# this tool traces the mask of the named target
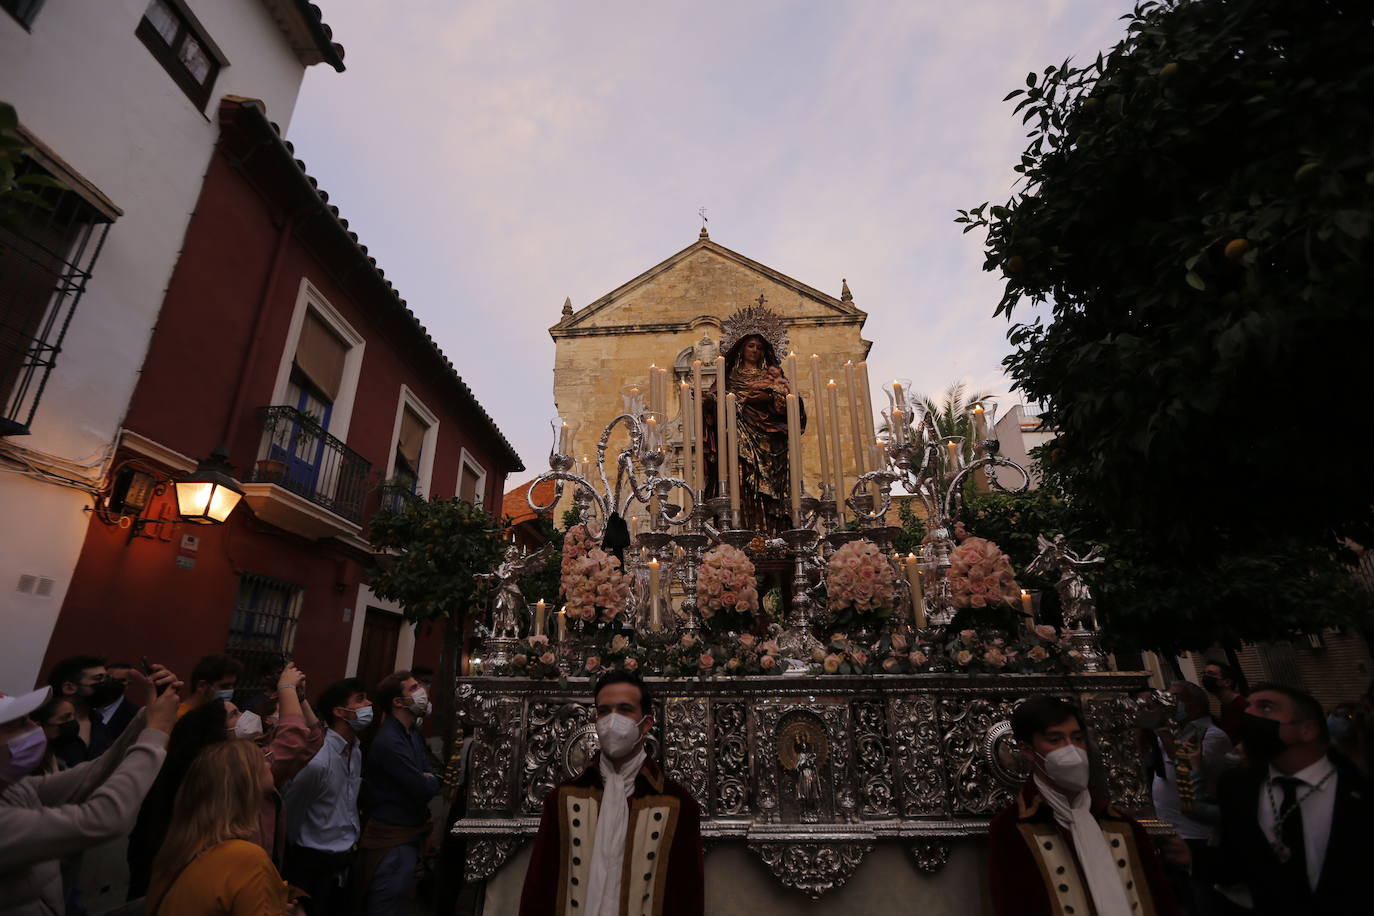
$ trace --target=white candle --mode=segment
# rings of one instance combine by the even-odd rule
[[[738,454],[737,407],[737,398],[733,392],[726,395],[726,433],[728,460],[730,471],[728,492],[732,519],[731,524],[737,527],[740,523],[740,479]]]
[[[679,383],[679,419],[682,429],[682,478],[690,484],[693,479],[693,445],[694,433],[691,423],[692,419],[690,386],[685,379]]]
[[[906,571],[910,587],[914,621],[917,628],[924,628],[928,625],[925,612],[923,592],[919,562],[914,553],[909,553],[906,559]]]
[[[784,373],[789,383],[789,390],[796,391],[796,352],[790,349],[784,361]]]
[[[854,364],[851,359],[844,364],[848,405],[850,417],[850,430],[854,453],[856,478],[867,472],[869,438],[861,433],[861,421],[860,417],[862,401],[857,389],[857,378]]]
[[[800,407],[797,394],[788,393],[786,397],[788,432],[789,480],[793,528],[802,528],[800,446]]]
[[[566,606],[559,610],[557,615],[558,625],[558,638],[560,643],[565,642],[567,637],[567,629]]]
[[[544,635],[545,625],[545,609],[546,607],[544,599],[539,599],[536,604],[536,610],[533,636]]]
[[[658,377],[656,365],[651,363],[648,372],[648,401],[647,410],[651,412],[659,412],[658,397]]]
[[[975,439],[980,441],[987,438],[985,418],[985,411],[981,404],[976,404],[972,410],[972,424]]]
[[[869,466],[870,470],[879,470],[885,466],[881,447],[876,444],[876,430],[871,395],[871,386],[867,362],[861,360],[857,365],[858,384],[861,397],[862,417],[862,430],[866,440],[870,445],[870,456]]]
[[[810,366],[812,389],[812,401],[816,433],[820,456],[820,467],[821,473],[820,484],[822,488],[831,483],[829,451],[827,441],[826,409],[819,365],[821,360],[817,354],[811,354],[810,359]]]
[[[592,473],[592,461],[591,457],[587,455],[583,455],[578,459],[579,463],[579,472],[581,476],[590,481]]]
[[[724,495],[728,490],[729,480],[731,475],[726,446],[726,397],[727,385],[725,375],[725,357],[719,356],[715,359],[716,375],[716,396],[717,418],[716,430],[717,446],[717,468],[719,495]]]
[[[826,402],[827,418],[826,423],[829,440],[832,481],[836,501],[837,519],[843,521],[845,517],[845,495],[843,487],[844,481],[841,459],[841,448],[838,415],[838,389],[834,379],[830,379],[827,384],[826,393]]]
[[[703,485],[705,469],[703,413],[702,363],[700,359],[692,361],[692,385],[693,427],[695,439],[693,474],[690,482],[695,492],[699,494]]]
[[[959,462],[958,443],[952,439],[946,442],[948,462],[949,462],[949,473],[954,475],[959,469]]]
[[[560,426],[559,443],[559,454],[566,455],[570,453],[570,430],[569,425],[566,421],[562,421]]]
[[[1031,593],[1023,588],[1020,592],[1021,605],[1023,613],[1027,618],[1033,618],[1033,605]]]
[[[654,632],[660,632],[663,628],[660,595],[660,561],[656,557],[648,560],[649,578],[650,612],[649,619],[649,629]]]
[[[899,381],[895,380],[892,383],[893,394],[896,407],[904,409],[907,407],[903,387]]]

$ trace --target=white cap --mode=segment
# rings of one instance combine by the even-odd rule
[[[6,695],[0,694],[0,725],[6,724],[29,715],[47,702],[51,694],[51,687],[45,687],[27,693],[15,695]]]

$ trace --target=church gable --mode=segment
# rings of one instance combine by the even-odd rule
[[[693,327],[704,318],[722,319],[764,296],[768,307],[793,321],[800,319],[810,323],[862,323],[866,315],[847,300],[842,301],[703,238],[696,243],[558,323],[549,330],[554,338],[632,329],[672,331]]]

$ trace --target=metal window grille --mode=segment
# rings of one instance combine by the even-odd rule
[[[0,436],[28,433],[73,317],[103,245],[111,220],[69,189],[54,187],[32,188],[32,198],[0,210]],[[30,174],[43,174],[45,170],[30,160],[21,170]]]
[[[253,573],[243,573],[238,593],[225,651],[245,665],[238,684],[239,697],[260,691],[269,692],[274,685],[268,683],[292,652],[304,590],[292,583]]]

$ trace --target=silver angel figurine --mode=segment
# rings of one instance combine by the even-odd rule
[[[1055,587],[1063,609],[1064,623],[1071,628],[1082,627],[1091,630],[1097,629],[1096,603],[1090,588],[1080,573],[1080,569],[1105,562],[1104,558],[1095,547],[1086,556],[1080,556],[1069,548],[1061,534],[1050,540],[1039,534],[1037,541],[1040,553],[1025,567],[1028,573],[1047,573],[1057,570],[1060,575]]]
[[[494,573],[481,574],[479,578],[498,581],[498,590],[494,602],[491,628],[493,638],[518,638],[520,617],[525,609],[524,597],[517,581],[524,576],[540,571],[554,551],[554,545],[548,544],[533,553],[527,553],[524,548],[511,544],[505,551],[502,561]]]

